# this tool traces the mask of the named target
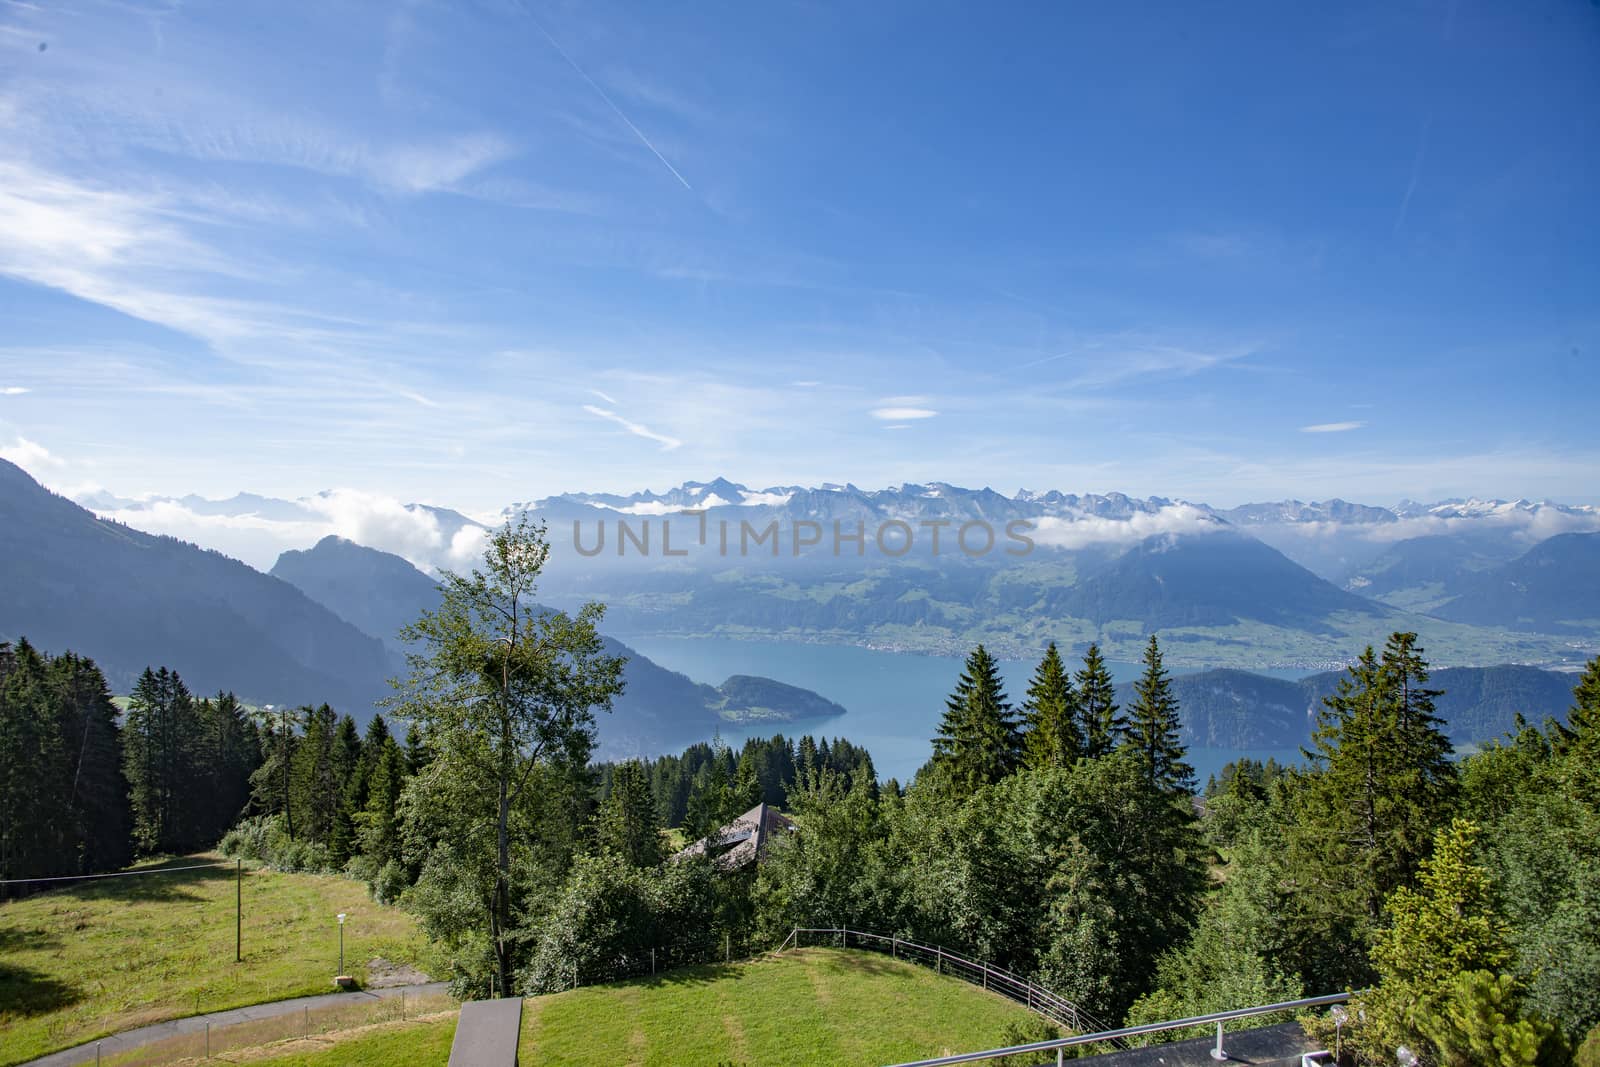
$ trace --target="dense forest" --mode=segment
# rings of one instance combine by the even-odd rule
[[[22,640],[15,647],[0,642],[0,879],[32,879],[94,873],[123,867],[135,854],[172,853],[212,847],[244,810],[250,792],[249,779],[261,760],[261,741],[255,724],[231,693],[196,699],[175,672],[147,669],[138,679],[124,715],[120,716],[104,677],[92,660],[70,653],[49,657]]]
[[[366,731],[325,705],[252,717],[227,694],[196,700],[170,670],[145,671],[121,720],[93,663],[69,654],[50,659],[23,643],[0,657],[0,864],[9,878],[113,868],[131,855],[209,846],[224,832],[223,851],[290,868],[342,871],[412,911],[450,954],[458,993],[541,993],[780,942],[793,926],[850,926],[939,944],[1033,977],[1107,1023],[1154,1021],[1338,990],[1363,990],[1342,1039],[1352,1062],[1389,1062],[1402,1044],[1428,1064],[1563,1064],[1600,1018],[1600,658],[1578,680],[1571,708],[1455,760],[1417,636],[1398,632],[1361,655],[1323,705],[1302,766],[1237,762],[1199,790],[1182,741],[1182,713],[1156,637],[1148,638],[1141,678],[1120,695],[1096,646],[1071,666],[1052,645],[1014,702],[986,648],[973,649],[950,695],[927,763],[908,784],[878,781],[868,752],[842,739],[751,739],[737,752],[716,741],[651,761],[593,764],[594,723],[620,689],[621,664],[597,633],[598,605],[568,616],[531,600],[545,542],[526,524],[497,532],[480,571],[445,577],[440,607],[410,628],[412,674]],[[673,844],[709,833],[761,800],[782,806],[799,828],[772,841],[764,862],[729,871],[708,860],[673,858]]]

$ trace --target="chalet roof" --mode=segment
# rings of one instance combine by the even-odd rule
[[[776,809],[763,802],[752,808],[718,830],[681,850],[672,858],[681,859],[697,856],[710,855],[719,868],[726,870],[738,869],[764,857],[769,842],[777,835],[793,831],[797,828],[795,823]]]

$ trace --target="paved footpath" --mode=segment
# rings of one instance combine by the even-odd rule
[[[18,1067],[65,1067],[96,1062],[96,1048],[106,1058],[139,1047],[180,1035],[204,1032],[208,1023],[214,1032],[240,1023],[369,1000],[440,994],[447,990],[447,982],[430,983],[310,996],[255,1005],[172,1020],[116,1034],[25,1062]]]

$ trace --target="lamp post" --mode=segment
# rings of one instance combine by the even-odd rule
[[[337,918],[339,929],[339,941],[340,945],[339,966],[339,974],[343,976],[345,972],[344,967],[344,928],[347,916],[347,913],[338,913]]]
[[[1396,1059],[1401,1067],[1417,1067],[1419,1060],[1415,1053],[1406,1046],[1399,1046],[1396,1050]]]
[[[1336,1029],[1335,1060],[1336,1064],[1340,1062],[1342,1027],[1348,1018],[1348,1012],[1342,1005],[1335,1005],[1330,1010],[1330,1016],[1334,1021]]]

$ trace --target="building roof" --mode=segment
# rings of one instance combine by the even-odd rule
[[[796,830],[796,823],[763,801],[718,830],[681,850],[672,858],[677,859],[709,855],[719,867],[725,870],[739,869],[764,857],[768,845],[775,836]]]

